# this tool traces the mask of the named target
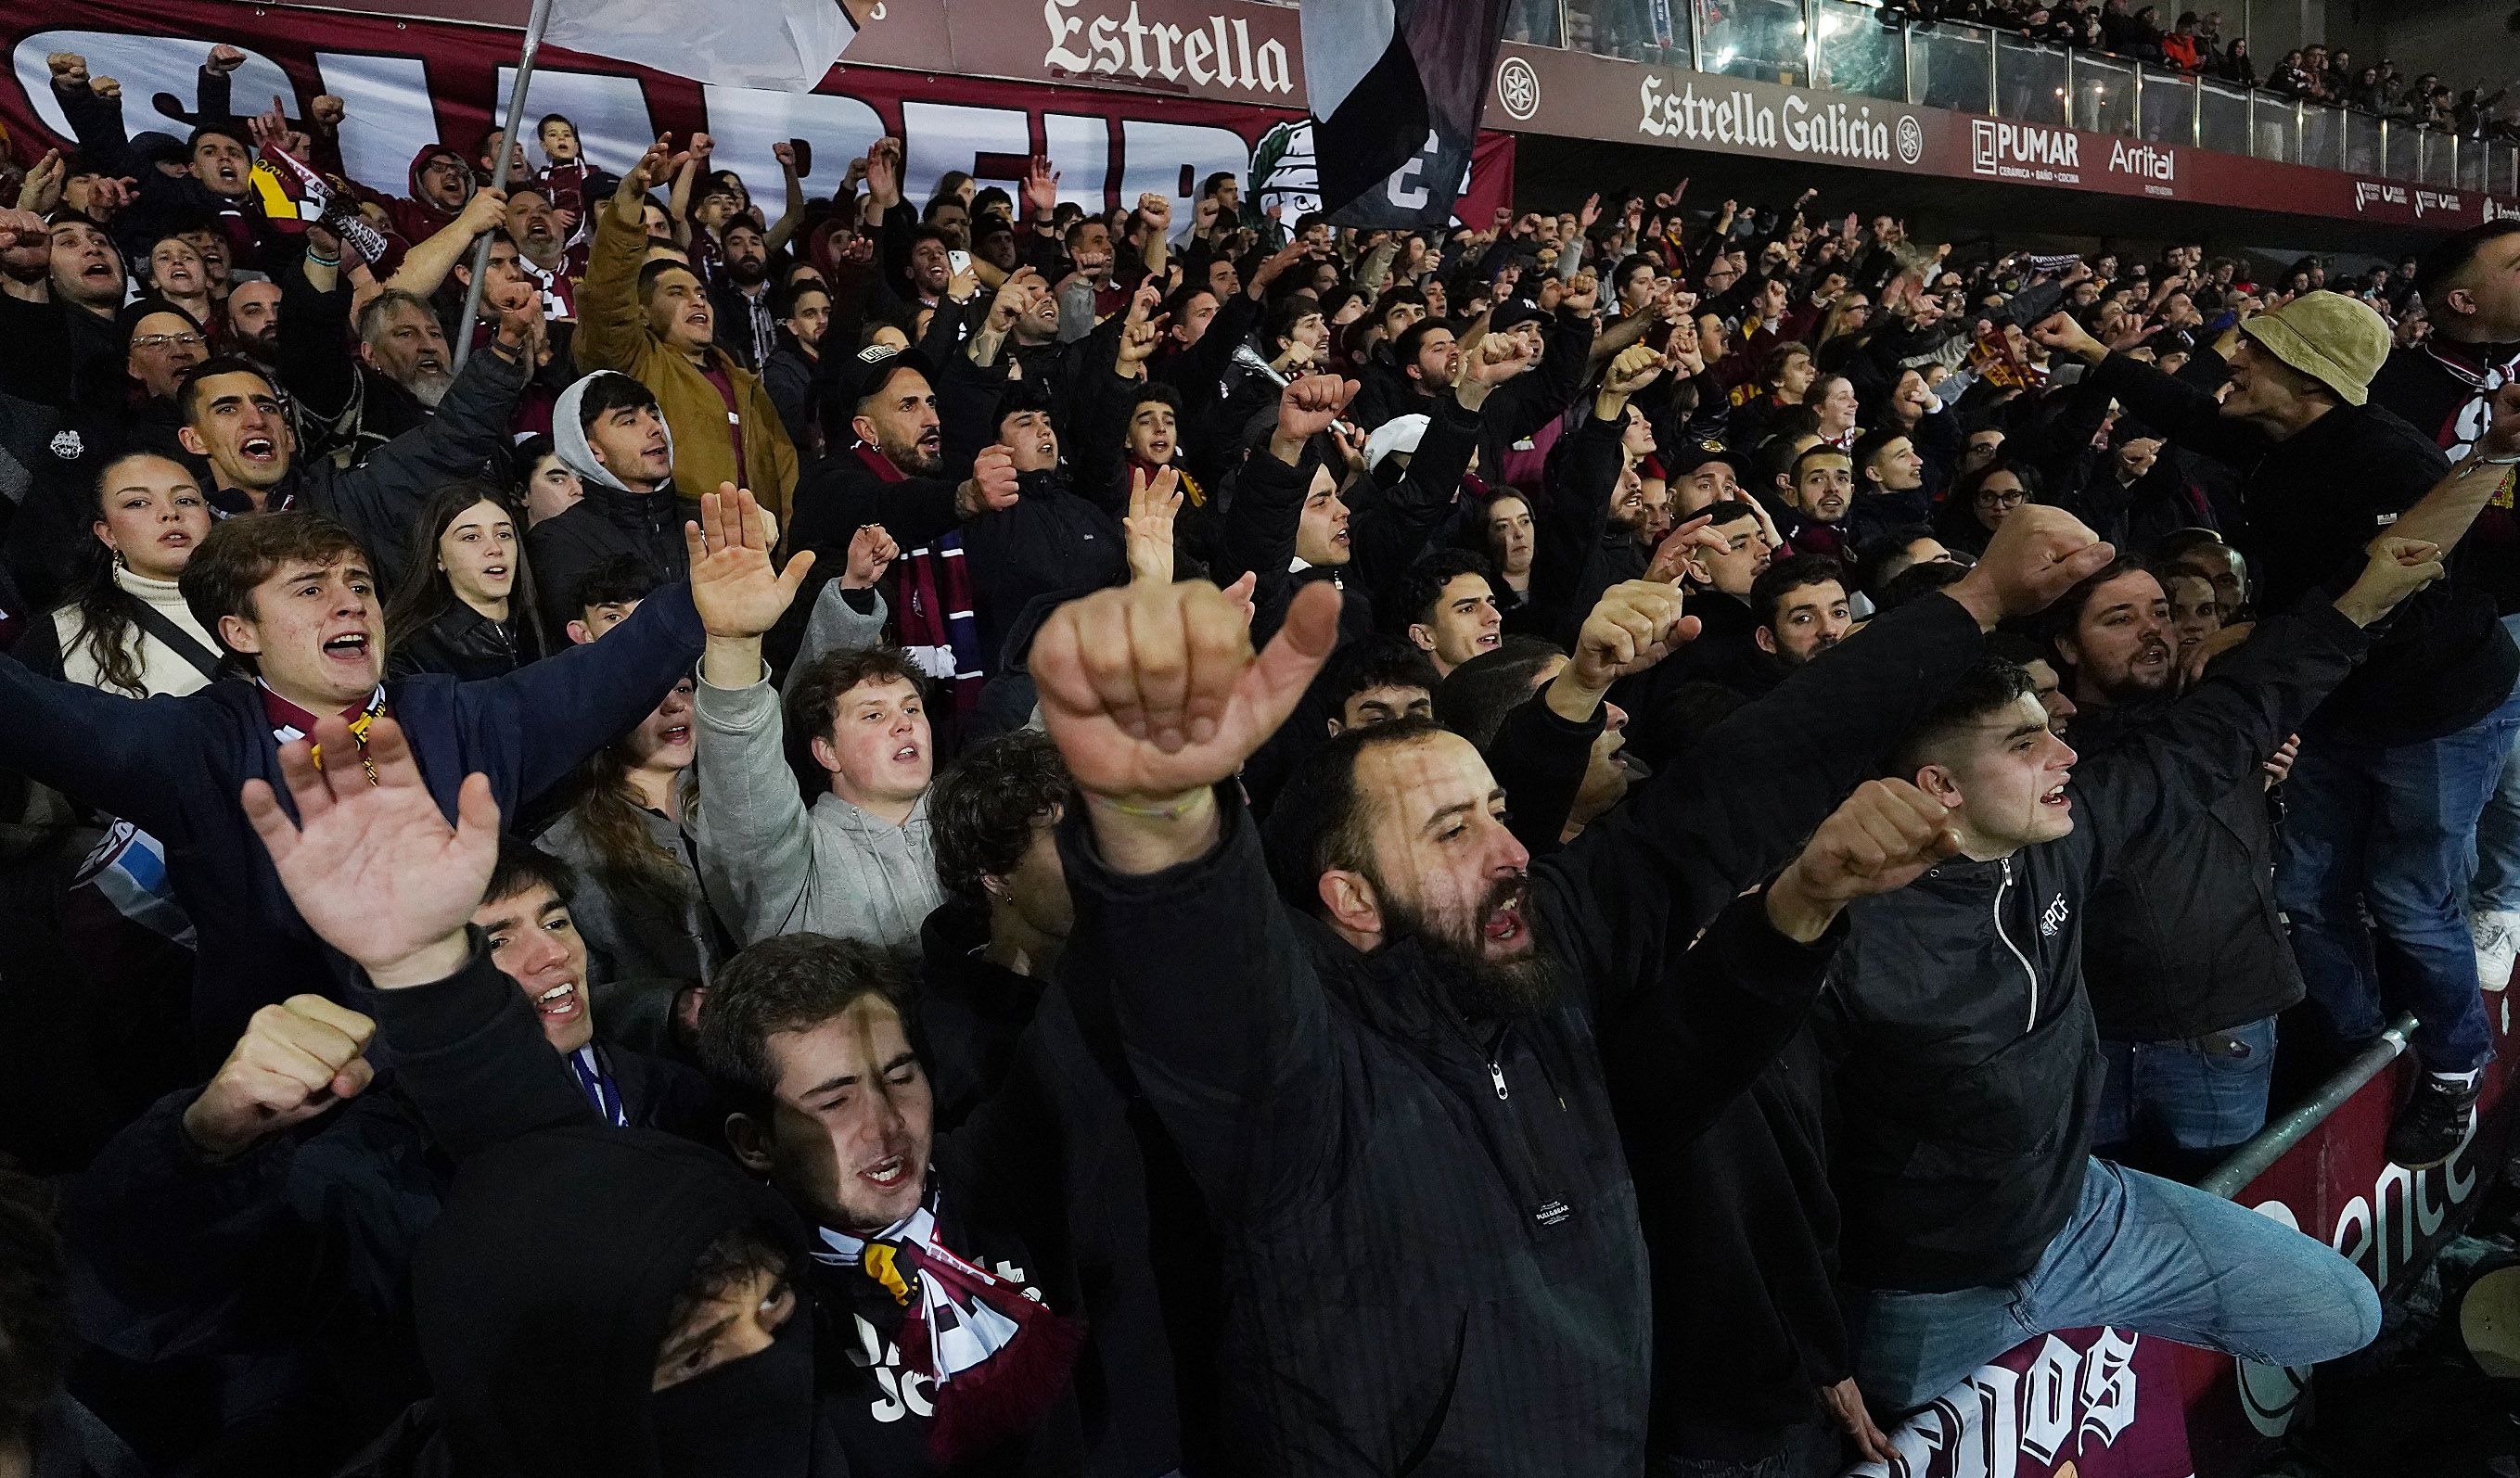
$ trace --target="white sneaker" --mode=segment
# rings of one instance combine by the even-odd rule
[[[2470,930],[2476,954],[2480,984],[2485,991],[2501,992],[2511,980],[2516,957],[2520,959],[2520,912],[2481,912],[2470,917]]]

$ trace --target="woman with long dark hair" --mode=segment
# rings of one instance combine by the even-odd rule
[[[535,589],[516,515],[503,488],[481,479],[465,479],[442,488],[427,502],[416,523],[412,549],[420,553],[385,609],[388,669],[395,676],[440,671],[469,681],[500,676],[543,655],[548,649]]]
[[[637,729],[588,759],[582,786],[568,811],[540,837],[540,844],[576,867],[582,885],[570,904],[572,916],[601,966],[597,973],[603,981],[676,980],[705,984],[724,956],[723,942],[711,921],[682,820],[694,800],[693,681],[686,677]]]
[[[179,575],[212,525],[208,503],[195,476],[181,464],[161,455],[140,451],[106,462],[93,485],[93,542],[82,552],[82,572],[66,602],[30,631],[16,652],[27,665],[78,684],[136,697],[188,694],[209,684],[218,667],[221,649],[191,613],[178,588]]]

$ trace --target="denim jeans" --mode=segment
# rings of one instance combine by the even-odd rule
[[[1934,1293],[1875,1290],[1862,1296],[1857,1361],[1859,1384],[1877,1412],[1899,1415],[1926,1405],[1995,1357],[2040,1332],[2103,1324],[2270,1364],[2306,1366],[2359,1350],[2377,1334],[2381,1313],[2373,1285],[2353,1264],[2311,1237],[2210,1193],[2094,1159],[2090,1162],[2078,1210],[2027,1276],[2002,1285]]]
[[[2477,823],[2520,725],[2520,694],[2474,725],[2441,739],[2382,748],[2306,739],[2285,789],[2287,809],[2276,870],[2276,900],[2291,921],[2295,954],[2310,993],[2349,1043],[2376,1037],[2386,1024],[2385,1007],[2412,1010],[2420,1020],[2412,1042],[2426,1069],[2460,1073],[2483,1065],[2491,1051],[2466,911]]]
[[[2112,1151],[2156,1149],[2193,1156],[2236,1146],[2256,1135],[2265,1123],[2275,1043],[2275,1022],[2271,1016],[2199,1039],[2140,1043],[2101,1041],[2104,1074],[2094,1134],[2099,1152],[2117,1160],[2126,1156]]]
[[[2476,871],[2468,895],[2471,912],[2520,912],[2520,735],[2516,735],[2512,746],[2506,749],[2497,784],[2479,819],[2475,841]],[[2520,612],[2502,617],[2503,628],[2520,644]]]

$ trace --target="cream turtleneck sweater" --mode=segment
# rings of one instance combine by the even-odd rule
[[[123,632],[123,643],[137,645],[147,695],[184,695],[205,687],[209,680],[189,661],[135,624]],[[211,651],[218,651],[217,644],[194,618],[175,582],[153,579],[117,565],[112,572],[114,581],[126,592],[155,608]],[[84,624],[75,605],[63,607],[55,613],[63,656],[64,675],[69,682],[91,687],[104,687],[100,666],[84,638]]]

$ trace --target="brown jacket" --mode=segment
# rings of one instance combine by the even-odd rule
[[[655,394],[673,437],[675,486],[695,495],[738,479],[726,402],[707,375],[688,357],[666,345],[652,328],[637,290],[646,243],[641,231],[621,225],[608,201],[602,203],[588,270],[576,295],[580,319],[574,338],[574,355],[581,374],[608,369],[632,376]],[[786,529],[798,472],[797,456],[772,400],[758,377],[712,344],[707,353],[734,387],[749,488]]]

